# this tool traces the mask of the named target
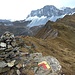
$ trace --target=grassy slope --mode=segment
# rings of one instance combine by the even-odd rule
[[[30,46],[33,44],[34,46],[32,49],[33,52],[40,52],[44,54],[42,55],[50,55],[56,57],[60,62],[62,66],[64,74],[65,72],[66,74],[67,75],[74,75],[75,73],[75,42],[74,38],[75,40],[75,35],[73,36],[71,35],[75,34],[75,33],[71,33],[73,34],[69,33],[70,34],[71,34],[68,38],[70,39],[67,39],[67,34],[66,36],[67,31],[64,35],[63,33],[65,32],[59,32],[63,34],[58,37],[54,39],[48,39],[50,38],[46,39],[41,39],[40,37],[40,39],[33,37],[27,37],[22,39],[24,39],[26,44]]]
[[[61,63],[63,72],[67,75],[75,75],[75,29],[73,24],[73,26],[69,26],[72,24],[70,22],[70,25],[67,25],[68,23],[64,21],[61,22],[59,22],[53,23],[49,22],[45,25],[46,26],[42,28],[44,29],[41,29],[37,35],[35,36],[37,37],[22,37],[26,44],[30,46],[34,46],[30,49],[34,52],[42,52],[44,56],[45,55],[50,55],[56,57],[60,62]],[[52,27],[52,29],[56,31],[58,31],[58,36],[55,38],[50,37],[52,38],[49,37],[51,34],[48,33],[50,29],[51,29],[51,25]],[[43,39],[43,37],[47,32],[48,34],[49,35],[45,38],[47,39]],[[72,21],[72,18],[71,19]]]
[[[44,54],[42,55],[50,55],[56,57],[60,62],[63,68],[63,71],[68,74],[65,75],[74,75],[75,71],[75,48],[72,47],[62,40],[61,42],[61,39],[52,40],[45,40],[34,38],[28,37],[30,38],[25,38],[23,39],[27,41],[24,41],[28,44],[30,44],[30,42],[35,45],[35,47],[31,49],[35,52],[40,52]],[[57,41],[59,40],[59,42]]]

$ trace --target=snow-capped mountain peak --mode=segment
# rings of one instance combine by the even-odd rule
[[[61,9],[59,9],[52,5],[47,5],[43,7],[43,8],[31,11],[31,13],[27,16],[26,21],[31,21],[29,20],[33,21],[27,26],[31,26],[29,27],[40,25],[44,25],[48,20],[55,21],[59,18],[63,18],[65,15],[69,15],[73,13],[75,13],[75,8],[71,9],[70,7],[66,7]]]

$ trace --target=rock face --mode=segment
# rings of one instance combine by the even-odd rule
[[[57,16],[65,14],[64,13],[61,9],[61,11],[54,6],[52,5],[46,5],[48,6],[44,6],[43,8],[36,10],[32,11],[30,15],[31,16],[39,16],[37,17],[45,16],[49,17],[53,16]]]
[[[27,25],[30,27],[42,25],[45,25],[46,24],[48,20],[55,21],[60,18],[62,18],[66,15],[70,15],[75,13],[75,8],[72,9],[72,8],[67,7],[63,9],[59,9],[52,5],[47,5],[43,7],[43,8],[31,11],[31,12],[26,19],[26,21],[31,21],[29,20],[33,21],[29,24]]]
[[[49,17],[56,16],[60,16],[66,14],[71,14],[75,12],[75,8],[71,9],[73,8],[67,7],[63,9],[59,9],[52,5],[47,5],[43,7],[43,8],[31,11],[30,15],[28,17],[32,16],[30,17],[39,16],[37,17],[45,16]]]
[[[61,73],[60,73],[62,68],[61,67],[61,66],[58,60],[55,58],[51,56],[43,56],[42,53],[36,53],[38,52],[34,53],[29,53],[29,52],[27,53],[23,53],[22,50],[21,52],[19,48],[20,48],[17,43],[16,42],[16,40],[14,41],[11,41],[12,38],[15,39],[15,36],[14,38],[12,37],[10,36],[14,35],[9,32],[8,32],[4,34],[3,34],[0,40],[0,75],[59,75],[59,74],[61,75]],[[5,42],[7,46],[6,45],[6,47],[2,44],[1,46],[2,41],[4,44]],[[12,45],[12,42],[15,42],[17,44],[13,45]],[[25,49],[27,47],[28,49],[28,46],[25,45]],[[10,41],[6,41],[8,40],[10,39]],[[10,44],[10,47],[8,47],[9,46]],[[6,37],[10,37],[8,38]],[[11,40],[10,38],[11,37]]]
[[[35,53],[31,55],[35,55],[36,54],[36,57],[34,59],[35,62],[37,62],[39,67],[36,67],[34,68],[35,75],[52,75],[52,74],[54,75],[54,74],[57,74],[58,75],[58,73],[60,73],[61,70],[61,67],[57,59],[51,56],[42,56],[42,54],[39,53]],[[39,56],[37,57],[37,54],[40,55],[40,57]],[[37,68],[37,69],[36,68]],[[35,71],[36,70],[36,71]]]

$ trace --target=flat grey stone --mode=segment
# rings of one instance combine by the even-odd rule
[[[6,67],[7,65],[8,64],[3,61],[0,61],[0,68]]]

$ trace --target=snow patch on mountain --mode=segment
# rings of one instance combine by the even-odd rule
[[[25,21],[30,21],[36,19],[43,19],[47,17],[44,16],[40,17],[40,18],[36,16],[32,17],[28,17]]]
[[[27,25],[30,27],[42,25],[45,25],[48,20],[55,21],[59,18],[62,18],[66,15],[62,15],[60,16],[55,16],[49,17],[43,16],[39,17],[35,16],[33,17],[29,17],[25,20],[28,21],[33,21],[29,24]]]
[[[55,22],[58,18],[62,18],[66,15],[71,15],[75,13],[75,8],[65,7],[64,7],[60,9],[59,9],[52,5],[47,5],[43,7],[43,8],[31,11],[31,13],[27,16],[26,21],[31,21],[29,25],[27,26],[31,27],[34,26],[45,25],[48,20],[54,21]]]
[[[32,22],[27,26],[31,27],[40,25],[44,25],[48,20],[49,19],[45,16],[43,16],[39,17],[35,16],[33,17],[29,17],[25,20],[28,21],[32,20]]]
[[[62,18],[66,15],[62,15],[60,16],[54,16],[50,17],[49,21],[50,20],[55,22],[57,19]]]

